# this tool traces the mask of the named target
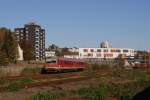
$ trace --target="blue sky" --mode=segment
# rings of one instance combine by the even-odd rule
[[[150,45],[148,45],[150,42],[150,4],[150,0],[0,0],[0,13],[1,11],[0,20],[0,27],[4,27],[11,28],[13,31],[15,27],[23,27],[27,23],[31,21],[36,22],[46,29],[46,45],[53,43],[58,45],[62,47],[66,46],[71,47],[75,46],[80,47],[99,47],[100,42],[107,40],[111,43],[113,47],[118,47],[133,48],[143,50],[150,50]]]

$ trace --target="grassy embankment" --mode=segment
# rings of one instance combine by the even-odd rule
[[[18,85],[19,87],[19,85],[28,84],[35,82],[35,80],[34,80],[30,77],[28,76],[31,75],[40,74],[41,69],[42,68],[33,66],[29,67],[30,66],[26,67],[25,66],[21,67],[17,67],[19,66],[15,67],[14,66],[10,67],[1,67],[0,70],[0,79],[1,77],[0,82],[0,89],[1,89],[0,91],[13,91],[11,92],[16,91],[20,90],[19,89]],[[23,75],[25,76],[26,74],[26,77],[22,78],[23,79],[10,80],[4,79],[11,76],[21,76],[19,75]]]
[[[74,78],[78,78],[78,76],[70,76],[66,77],[66,75],[63,75],[62,74],[54,76],[55,77],[49,77],[43,78],[45,77],[41,78],[38,78],[38,76],[40,77],[41,71],[42,69],[39,67],[25,67],[20,73],[21,76],[23,76],[23,78],[21,77],[22,78],[18,77],[14,77],[16,78],[12,80],[13,79],[8,79],[10,78],[14,78],[12,77],[5,77],[7,76],[1,77],[0,84],[0,89],[1,93],[3,91],[8,91],[12,92],[20,90],[22,88],[27,87],[28,89],[28,85],[37,84],[42,84],[43,81],[43,83],[50,82],[51,82],[67,80]],[[36,76],[37,74],[37,78],[34,78],[34,76]],[[50,74],[49,76],[51,76]]]
[[[77,97],[78,99],[79,100],[131,100],[132,98],[135,94],[148,86],[149,86],[150,80],[150,70],[148,69],[132,69],[128,70],[118,67],[114,67],[106,65],[89,65],[87,69],[82,73],[90,77],[89,82],[87,80],[86,83],[82,84],[74,90],[70,91],[64,91],[62,92],[66,95],[61,96],[61,95],[57,97],[60,97],[62,99],[61,97],[65,98],[72,97]],[[57,100],[60,98],[56,98],[53,91],[49,92],[45,91],[47,92],[42,92],[34,95],[29,98],[29,100]]]
[[[148,86],[149,86],[150,80],[150,70],[148,69],[132,69],[128,70],[121,68],[117,66],[99,65],[88,65],[87,69],[85,71],[84,70],[82,74],[90,77],[88,82],[88,80],[87,79],[86,83],[82,84],[74,90],[70,91],[72,90],[66,91],[67,90],[59,91],[61,90],[51,91],[52,90],[41,92],[32,96],[27,99],[31,100],[55,100],[61,98],[61,97],[66,98],[71,96],[72,97],[76,97],[80,100],[131,100],[132,97],[138,92]],[[0,80],[0,87],[5,86],[7,91],[17,91],[19,90],[18,85],[21,84],[32,83],[36,81],[29,77],[25,77],[24,79],[20,79],[12,81],[11,82],[6,80]],[[26,75],[32,75],[39,74],[41,70],[39,68],[35,67],[24,67],[19,73],[19,74]]]

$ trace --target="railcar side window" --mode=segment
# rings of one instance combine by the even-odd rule
[[[50,61],[45,62],[51,64],[57,63],[56,62],[56,60],[52,60]]]

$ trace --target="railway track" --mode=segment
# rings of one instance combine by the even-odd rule
[[[50,74],[52,73],[46,74],[41,74],[27,75],[14,76],[4,77],[0,78],[2,80],[7,80],[11,81],[12,80],[13,81],[14,80],[26,78],[31,78],[37,80],[50,78],[54,78],[57,77],[55,78],[60,77],[67,77],[76,76],[80,76],[81,72],[71,72],[67,73],[54,73]]]
[[[81,81],[89,79],[89,77],[84,76],[80,77],[82,76],[78,77],[74,77],[63,79],[51,81],[44,82],[40,82],[27,84],[20,85],[19,88],[31,88],[36,87],[49,86],[54,86],[64,84],[68,84],[68,83]]]
[[[17,88],[21,89],[26,88],[24,89],[36,87],[55,86],[63,84],[68,84],[68,83],[81,81],[89,79],[89,77],[85,76],[78,75],[78,76],[76,75],[80,73],[62,73],[63,77],[59,79],[60,78],[56,78],[55,80],[45,80],[47,81],[42,81],[42,79],[44,80],[46,77],[46,79],[50,79],[51,78],[47,75],[34,76],[34,78],[35,78],[39,81],[37,82],[23,84],[19,84],[18,83]],[[10,81],[24,78],[25,77],[18,76],[16,77],[10,77],[6,80],[9,80]],[[0,87],[0,91],[7,91],[8,87]],[[54,76],[55,77],[59,77],[57,76],[62,74],[52,74],[54,79]],[[66,77],[63,76],[67,75],[66,76]]]

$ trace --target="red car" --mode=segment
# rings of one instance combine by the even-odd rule
[[[78,59],[64,58],[56,58],[58,59],[53,59],[48,61],[44,64],[42,72],[52,71],[61,72],[59,71],[73,70],[83,70],[85,68],[85,64],[84,61],[80,60],[82,59]]]

